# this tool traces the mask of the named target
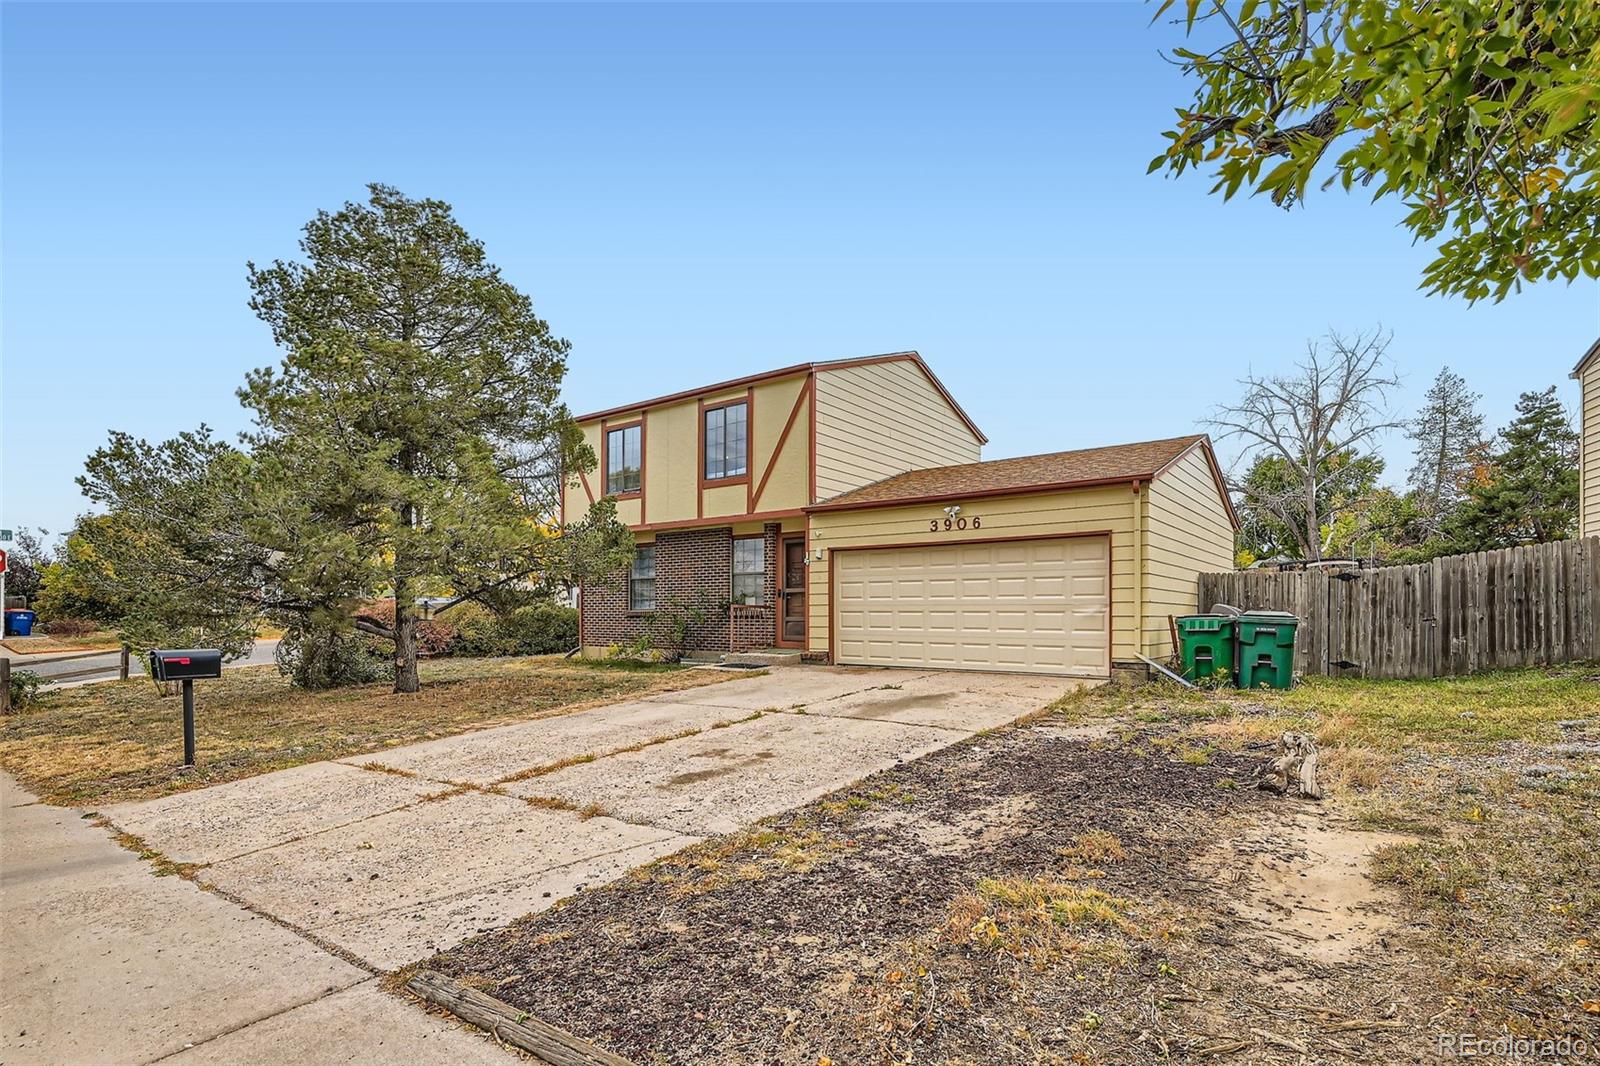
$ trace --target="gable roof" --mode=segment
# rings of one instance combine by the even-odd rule
[[[980,497],[1009,495],[1154,480],[1194,448],[1202,448],[1235,528],[1239,525],[1207,435],[1190,435],[1175,438],[907,471],[849,491],[804,509],[809,512],[867,508]]]
[[[981,443],[987,443],[988,439],[949,392],[916,350],[886,354],[799,363],[776,369],[665,395],[642,401],[577,416],[574,420],[580,423],[680,402],[704,395],[804,373],[821,372],[886,362],[905,361],[914,363]]]
[[[1600,355],[1600,339],[1597,339],[1589,348],[1585,354],[1574,367],[1569,376],[1574,379],[1578,379],[1589,363]]]

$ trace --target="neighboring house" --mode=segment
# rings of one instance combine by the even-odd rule
[[[1235,521],[1208,438],[1201,435],[981,463],[984,436],[915,352],[803,364],[581,416],[578,421],[600,461],[597,472],[570,480],[564,498],[565,515],[576,518],[607,494],[639,542],[634,567],[612,581],[586,584],[580,596],[580,639],[588,655],[660,630],[663,618],[686,606],[704,612],[685,648],[713,653],[772,647],[803,649],[812,658],[846,664],[981,669],[1101,676],[1141,652],[1164,657],[1170,646],[1168,616],[1195,610],[1198,573],[1232,569]]]
[[[1600,536],[1600,340],[1596,340],[1573,370],[1570,376],[1580,382],[1580,473],[1579,536]]]

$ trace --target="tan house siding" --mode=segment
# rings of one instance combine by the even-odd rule
[[[1581,464],[1580,536],[1600,536],[1600,357],[1589,358],[1579,375],[1580,387]]]
[[[893,360],[816,371],[816,494],[818,501],[910,469],[977,462],[982,443],[915,361]]]
[[[633,412],[619,412],[580,425],[598,463],[603,463],[602,428],[643,420],[643,489],[638,498],[618,501],[618,518],[632,528],[738,519],[751,513],[795,512],[809,502],[810,438],[810,373],[802,372],[789,377],[759,383],[747,388],[725,389]],[[749,456],[750,477],[725,485],[701,483],[701,405],[742,399],[749,400],[752,443]],[[605,494],[603,465],[583,475],[570,478],[565,493],[566,521],[578,521],[587,513],[592,502]]]
[[[1232,571],[1234,534],[1226,504],[1203,449],[1196,446],[1150,483],[1144,517],[1146,535],[1143,583],[1145,605],[1144,654],[1163,659],[1171,650],[1168,616],[1195,612],[1199,573]]]
[[[808,576],[809,650],[815,653],[829,653],[830,590],[829,557],[834,548],[903,545],[931,546],[984,539],[1053,536],[1076,533],[1106,533],[1110,535],[1112,659],[1129,659],[1135,648],[1133,561],[1134,533],[1134,498],[1130,484],[1081,490],[976,500],[964,505],[960,516],[969,522],[966,531],[930,531],[930,522],[942,526],[945,515],[941,502],[811,514],[811,562]],[[972,529],[972,519],[978,519],[981,525]]]

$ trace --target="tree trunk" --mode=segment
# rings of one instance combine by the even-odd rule
[[[420,690],[417,651],[417,621],[415,607],[409,588],[409,582],[397,574],[394,582],[395,602],[394,629],[395,657],[395,673],[393,691],[397,693],[414,693]]]

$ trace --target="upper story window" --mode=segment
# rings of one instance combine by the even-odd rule
[[[741,401],[707,409],[703,413],[705,454],[703,475],[706,480],[743,477],[748,475],[748,407],[746,402]]]
[[[642,451],[642,425],[634,425],[608,430],[605,436],[605,494],[614,496],[638,493],[641,489]]]
[[[655,568],[654,544],[637,546],[634,560],[630,571],[628,591],[629,595],[629,609],[633,611],[652,611],[656,609]]]

